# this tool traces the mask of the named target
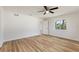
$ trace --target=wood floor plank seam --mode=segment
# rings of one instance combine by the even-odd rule
[[[41,35],[33,37],[18,39],[20,40],[16,40],[5,42],[1,48],[0,47],[0,52],[79,52],[79,43],[75,41],[69,40],[67,40],[63,38],[63,39],[51,36],[45,35]]]

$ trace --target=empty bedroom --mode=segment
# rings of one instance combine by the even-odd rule
[[[79,6],[0,6],[0,52],[79,52]]]

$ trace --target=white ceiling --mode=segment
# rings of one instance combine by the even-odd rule
[[[48,17],[52,17],[61,15],[69,13],[74,12],[79,10],[79,6],[59,6],[59,9],[55,10],[52,10],[56,13],[53,14],[49,13],[45,15],[43,15],[43,12],[38,12],[44,10],[43,6],[7,6],[3,7],[5,9],[3,10],[9,11],[21,13],[25,14],[36,17],[44,18]],[[47,6],[50,8],[54,7],[56,6]]]

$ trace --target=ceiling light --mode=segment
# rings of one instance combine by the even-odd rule
[[[49,13],[49,11],[46,11],[46,13]]]

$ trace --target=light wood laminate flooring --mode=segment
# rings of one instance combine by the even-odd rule
[[[38,36],[37,36],[26,38],[21,39],[17,40],[9,41],[4,43],[2,47],[0,48],[0,52],[71,52],[74,51],[72,52],[79,51],[79,42],[77,42],[70,40],[63,39],[51,36],[44,35],[40,35]]]

